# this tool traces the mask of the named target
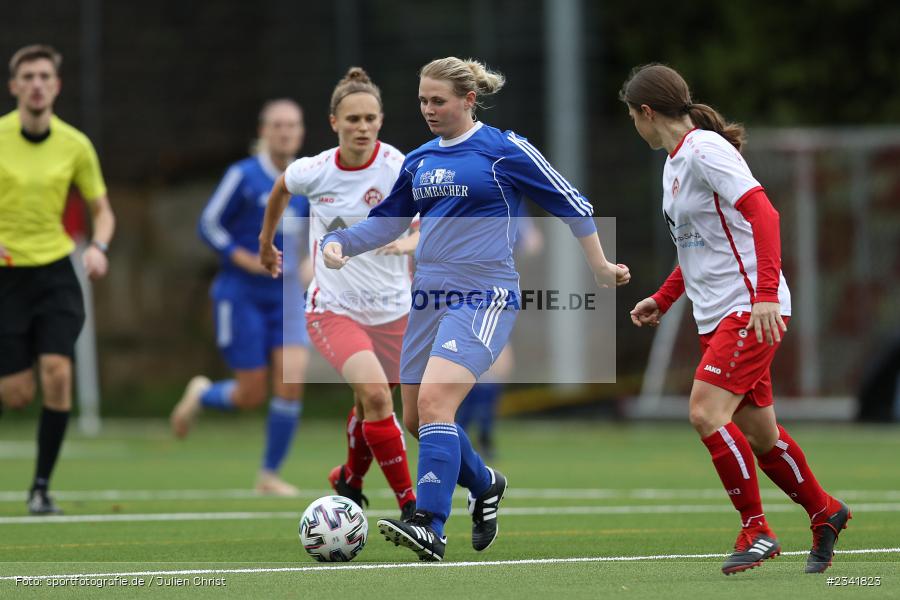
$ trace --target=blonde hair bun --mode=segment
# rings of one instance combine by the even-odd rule
[[[419,73],[420,78],[427,78],[451,82],[455,96],[462,97],[471,92],[476,92],[476,106],[482,108],[486,107],[477,98],[491,95],[500,91],[505,83],[505,77],[501,73],[491,70],[478,60],[472,59],[462,59],[452,56],[434,60],[423,66]]]

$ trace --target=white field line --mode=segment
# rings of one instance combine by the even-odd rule
[[[0,581],[29,579],[33,580],[132,577],[144,577],[190,575],[253,574],[366,570],[417,569],[536,565],[578,563],[629,562],[643,562],[669,560],[720,558],[727,555],[720,553],[706,553],[702,554],[676,554],[639,556],[585,557],[481,561],[441,562],[435,563],[421,562],[399,563],[360,563],[323,566],[216,569],[194,569],[159,571],[143,571],[108,573],[85,573],[73,574],[0,576]],[[835,554],[893,554],[900,553],[900,548],[874,548],[864,549],[838,550]],[[798,556],[808,554],[808,550],[781,552],[787,556]]]
[[[111,456],[115,456],[120,459],[133,454],[126,442],[117,442],[109,441],[100,447],[96,444],[83,442],[76,440],[67,441],[63,450],[66,459],[107,459]],[[15,460],[22,459],[34,461],[37,447],[35,440],[22,441],[0,441],[0,456],[7,460]]]
[[[511,488],[505,497],[515,499],[579,500],[595,499],[600,500],[630,499],[641,500],[709,499],[725,499],[722,488],[696,489],[618,489],[596,488]],[[167,490],[71,490],[53,491],[52,495],[56,500],[71,501],[136,501],[258,499],[280,499],[269,495],[260,494],[251,489]],[[832,494],[846,501],[900,501],[900,490],[836,490]],[[0,490],[0,502],[24,502],[28,492],[21,490]],[[333,493],[329,488],[302,490],[299,497],[312,499]],[[780,490],[761,489],[762,497],[768,499],[786,499]],[[381,498],[393,498],[393,491],[386,489],[378,489],[366,494]],[[466,492],[458,490],[455,496],[464,497]]]
[[[128,522],[181,521],[263,520],[299,519],[301,510],[293,511],[258,511],[155,513],[69,515],[55,516],[0,517],[0,525],[33,524]],[[716,504],[712,505],[644,505],[588,506],[526,507],[508,507],[501,510],[503,517],[553,515],[677,514],[704,513],[731,513],[735,509],[730,505]],[[857,503],[850,506],[853,510],[861,512],[900,512],[900,503]],[[365,513],[371,518],[396,517],[397,510],[370,510]],[[766,513],[789,512],[797,510],[793,504],[766,506]],[[456,515],[469,516],[463,511],[456,511]]]

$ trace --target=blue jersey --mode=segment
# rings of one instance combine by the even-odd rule
[[[200,237],[220,255],[222,269],[216,285],[222,285],[244,287],[268,295],[281,297],[283,283],[266,275],[256,275],[246,272],[231,261],[230,256],[236,247],[240,247],[254,254],[258,254],[259,246],[258,237],[261,230],[268,198],[276,180],[280,174],[267,156],[263,154],[241,160],[230,167],[201,214],[198,229]],[[275,237],[275,245],[284,251],[284,235],[295,242],[303,242],[302,231],[284,231],[285,227],[300,228],[303,219],[290,219],[281,221]],[[285,217],[309,217],[309,204],[304,196],[292,196],[284,214]],[[297,252],[285,252],[284,276],[299,280],[298,267],[296,263]]]
[[[350,228],[330,233],[322,239],[322,245],[332,241],[341,243],[344,255],[353,256],[381,246],[395,239],[404,232],[417,212],[421,217],[421,237],[416,251],[417,269],[450,274],[465,274],[480,279],[484,276],[517,278],[513,258],[516,231],[515,219],[521,212],[522,195],[527,195],[550,213],[560,218],[570,226],[575,236],[580,237],[596,232],[591,204],[547,162],[540,152],[525,139],[510,131],[503,132],[479,122],[465,134],[452,140],[434,139],[408,154],[392,192],[383,202],[370,211],[368,219]]]

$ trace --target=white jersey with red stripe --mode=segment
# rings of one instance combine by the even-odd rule
[[[738,210],[741,201],[762,187],[752,174],[742,156],[726,139],[712,131],[695,129],[690,131],[667,158],[663,175],[663,215],[677,250],[678,262],[683,273],[686,294],[692,302],[694,315],[700,334],[712,332],[724,317],[738,311],[750,311],[757,284],[756,254],[752,226]],[[782,315],[791,315],[791,296],[783,273],[779,273],[778,294]]]
[[[396,320],[409,312],[411,304],[409,260],[407,256],[377,255],[374,251],[355,256],[340,270],[326,269],[319,248],[320,239],[328,232],[346,228],[366,219],[368,212],[389,194],[397,178],[405,157],[399,150],[385,143],[377,142],[373,155],[367,163],[357,168],[342,167],[339,162],[339,148],[333,148],[317,155],[296,160],[285,170],[285,182],[288,192],[308,196],[310,209],[309,250],[313,260],[314,274],[307,293],[306,312],[322,313],[327,311],[347,316],[364,325],[379,325]]]

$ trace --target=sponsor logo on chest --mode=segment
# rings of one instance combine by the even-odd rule
[[[469,186],[465,185],[461,185],[455,182],[456,172],[453,170],[442,168],[437,168],[424,171],[418,176],[418,184],[412,188],[414,200],[420,200],[430,198],[452,196],[468,196]]]

